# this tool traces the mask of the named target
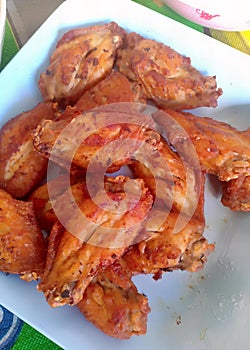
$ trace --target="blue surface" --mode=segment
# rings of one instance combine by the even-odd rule
[[[24,322],[7,310],[7,309],[0,305],[0,350],[9,350],[15,342],[15,341],[19,334],[21,330],[23,323]]]

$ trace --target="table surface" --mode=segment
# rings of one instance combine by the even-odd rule
[[[26,42],[45,20],[64,0],[21,0],[6,0],[7,6],[7,16],[11,25],[16,40],[19,47],[23,46]],[[240,32],[225,32],[204,28],[189,21],[184,19],[169,9],[166,5],[162,5],[162,0],[133,0],[154,10],[162,13],[195,29],[202,31],[218,40],[230,45],[250,55],[250,31]]]
[[[3,55],[9,55],[10,59],[3,61],[7,63],[20,47],[24,45],[25,43],[39,27],[50,14],[64,1],[62,0],[7,0],[7,16],[9,24],[5,38],[5,49],[10,45],[15,46],[11,51],[6,49],[4,50]],[[224,32],[213,30],[209,30],[194,24],[182,18],[165,6],[161,6],[160,0],[135,0],[139,3],[164,14],[185,24],[203,32],[244,52],[250,54],[250,31],[242,32]],[[31,327],[20,320],[19,328],[15,331],[20,334],[12,339],[9,346],[5,350],[12,348],[14,350],[19,350],[23,349],[28,350],[48,350],[50,349],[55,350],[60,348]],[[7,312],[7,310],[2,310],[0,305],[0,349],[2,349],[1,344],[1,312]],[[7,315],[11,318],[14,315]]]
[[[7,15],[9,19],[17,41],[20,47],[25,44],[25,43],[47,18],[64,0],[44,0],[40,1],[36,0],[7,0]]]

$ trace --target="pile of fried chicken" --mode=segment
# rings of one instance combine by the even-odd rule
[[[191,65],[191,60],[164,44],[144,37],[134,32],[127,32],[115,22],[70,30],[59,40],[46,70],[40,75],[39,86],[43,100],[33,108],[14,117],[3,126],[0,133],[0,271],[17,274],[26,281],[38,280],[38,288],[51,306],[76,305],[86,318],[106,334],[122,339],[146,333],[148,313],[150,309],[147,297],[139,292],[132,279],[139,274],[151,274],[156,281],[165,272],[179,269],[194,272],[202,269],[214,247],[205,237],[204,190],[206,173],[215,176],[221,184],[223,205],[235,211],[250,211],[250,129],[241,131],[223,122],[190,113],[192,109],[203,106],[216,107],[222,91],[217,85],[216,76],[204,76]],[[45,176],[51,165],[57,169],[53,177]],[[129,170],[129,175],[123,175],[125,168]]]

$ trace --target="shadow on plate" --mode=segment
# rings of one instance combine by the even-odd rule
[[[216,119],[221,120],[232,125],[232,126],[236,127],[241,130],[244,130],[250,127],[250,104],[243,104],[241,105],[235,105],[221,109],[215,109],[213,112],[212,116]]]

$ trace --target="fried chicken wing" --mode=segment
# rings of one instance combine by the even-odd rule
[[[59,41],[55,50],[51,56],[50,63],[45,72],[41,74],[39,81],[39,86],[42,94],[45,101],[56,101],[64,107],[70,104],[74,104],[81,95],[85,91],[107,76],[111,71],[113,67],[117,50],[123,41],[124,34],[124,30],[114,22],[111,22],[106,24],[70,30]]]
[[[142,180],[138,179],[129,179],[123,176],[119,176],[115,178],[105,178],[105,191],[96,188],[96,194],[85,198],[76,210],[65,210],[62,215],[61,220],[70,230],[65,229],[61,224],[57,223],[54,225],[49,238],[49,244],[46,267],[43,277],[39,285],[39,290],[43,291],[49,304],[54,307],[66,304],[75,305],[82,299],[84,291],[94,277],[97,273],[99,268],[108,266],[121,256],[128,246],[130,246],[138,236],[146,217],[152,206],[152,197]],[[57,212],[61,212],[61,208],[64,207],[61,197],[58,204]],[[140,198],[136,197],[139,190]]]
[[[126,77],[117,71],[112,71],[106,78],[102,80],[93,87],[86,91],[79,99],[76,103],[74,107],[78,110],[83,111],[89,110],[102,105],[120,102],[145,102],[145,99],[141,95],[141,86],[135,83],[131,83]]]
[[[43,119],[53,119],[57,108],[56,104],[48,103],[39,103],[36,107],[31,110],[22,113],[8,121],[2,128],[0,132],[0,160],[1,164],[0,171],[0,187],[8,192],[16,198],[21,198],[29,193],[38,185],[45,175],[47,168],[47,160],[36,151],[33,146],[33,141],[32,132]]]
[[[153,148],[149,145],[145,143],[139,150],[135,152],[136,157],[142,161],[133,162],[130,166],[135,176],[144,179],[146,185],[154,195],[155,201],[155,205],[158,206],[184,213],[187,215],[192,215],[196,208],[198,202],[200,187],[200,167],[192,167],[185,163],[185,160],[180,157],[178,153],[172,150],[163,137],[159,136],[160,142]]]
[[[39,278],[43,272],[45,266],[46,246],[44,238],[37,224],[35,217],[32,203],[30,203],[15,199],[4,190],[0,189],[0,270],[8,273],[19,274],[21,278],[28,281]]]
[[[241,132],[250,138],[250,126],[249,128]]]
[[[190,58],[182,56],[171,48],[162,43],[144,38],[136,33],[127,33],[124,45],[118,50],[116,63],[120,72],[127,76],[130,80],[135,81],[143,86],[145,95],[149,99],[154,101],[157,106],[170,108],[177,110],[189,109],[203,106],[212,107],[216,107],[218,98],[222,94],[222,90],[217,88],[216,78],[211,76],[203,76],[199,71],[192,67]]]
[[[156,199],[170,209],[174,206],[176,210],[182,211],[188,215],[192,215],[196,207],[198,198],[195,194],[199,195],[199,182],[200,166],[198,161],[192,167],[186,163],[176,152],[172,150],[163,137],[155,130],[139,124],[130,124],[126,123],[114,124],[110,119],[114,117],[116,123],[120,115],[123,119],[122,113],[116,110],[112,113],[104,114],[103,111],[90,111],[86,113],[84,117],[76,111],[68,110],[68,116],[55,122],[45,122],[36,129],[34,144],[37,150],[54,161],[62,165],[64,160],[69,162],[72,155],[72,164],[82,167],[91,171],[88,166],[96,155],[98,156],[98,166],[101,165],[110,172],[118,170],[123,165],[130,165],[136,177],[142,177]],[[83,138],[83,131],[90,129],[89,123],[97,125],[94,129],[96,132],[88,137],[81,143],[77,141],[77,137]],[[107,118],[109,125],[108,126],[98,130],[98,116]],[[70,130],[60,140],[58,137],[63,131],[63,126],[70,120]],[[74,154],[73,150],[76,148],[76,144],[80,145]],[[104,149],[104,154],[98,151]],[[131,114],[131,121],[133,121],[133,114]],[[154,126],[149,118],[149,122]]]
[[[106,334],[113,337],[121,339],[128,339],[132,336],[145,334],[147,329],[147,316],[150,311],[147,298],[138,292],[136,287],[131,280],[132,275],[130,270],[126,267],[125,262],[120,259],[95,277],[85,291],[83,298],[77,306],[84,315],[86,319],[92,323]]]
[[[128,33],[115,22],[69,30],[58,42],[46,69],[40,76],[38,84],[44,102],[8,121],[0,131],[0,270],[7,273],[19,274],[25,281],[40,280],[37,289],[42,292],[50,306],[76,305],[84,317],[107,335],[120,339],[128,339],[135,335],[146,334],[149,308],[147,297],[139,292],[131,278],[139,274],[151,274],[156,281],[166,272],[181,270],[193,272],[201,270],[216,246],[205,238],[204,194],[206,173],[217,176],[222,185],[222,203],[233,210],[250,211],[250,128],[242,132],[225,123],[180,111],[201,107],[216,107],[223,92],[217,85],[216,76],[205,76],[192,66],[190,58],[182,55],[163,43],[145,38],[136,33]],[[39,186],[51,164],[60,167],[59,176]],[[122,175],[111,177],[106,173],[123,172],[125,165],[132,173],[131,178]]]
[[[31,194],[27,199],[32,202],[34,207],[34,210],[39,227],[49,233],[53,226],[57,220],[57,217],[53,209],[53,203],[60,198],[63,198],[64,193],[68,190],[68,180],[70,176],[69,174],[65,174],[57,177],[40,186],[34,191]],[[80,178],[75,178],[71,179],[70,178],[71,190],[76,203],[80,203],[83,199],[83,194],[88,193],[83,190],[84,182],[77,182]],[[64,208],[63,206],[62,210],[70,210],[69,205],[70,204],[63,200]]]
[[[162,271],[170,271],[178,269],[191,271],[192,272],[199,271],[207,260],[208,255],[214,250],[214,244],[209,244],[204,236],[205,223],[204,212],[204,186],[195,212],[192,217],[188,217],[178,212],[171,211],[169,214],[165,212],[166,218],[164,222],[158,220],[157,210],[154,214],[154,218],[148,221],[144,229],[151,232],[149,239],[143,240],[135,245],[131,246],[123,256],[123,258],[126,262],[129,269],[135,274],[154,274],[156,279],[161,276]],[[162,208],[158,208],[159,216],[161,215]],[[182,224],[177,226],[178,219]]]
[[[72,163],[75,166],[85,169],[87,169],[91,160],[96,159],[95,166],[98,168],[107,169],[107,172],[115,172],[122,166],[128,164],[133,161],[133,157],[134,151],[138,149],[143,142],[152,142],[157,135],[154,131],[150,131],[149,127],[154,124],[151,117],[143,120],[140,114],[131,113],[125,114],[116,110],[106,112],[102,110],[95,110],[83,113],[69,109],[69,116],[57,121],[43,121],[37,128],[34,135],[34,146],[36,150],[44,156],[51,159],[59,165],[65,167]],[[156,138],[155,143],[159,142]],[[69,119],[72,121],[68,124]]]
[[[226,123],[209,118],[196,116],[190,113],[180,112],[168,110],[164,110],[168,114],[159,112],[154,117],[159,124],[163,125],[170,142],[173,146],[178,148],[188,155],[188,150],[183,150],[183,140],[188,136],[192,142],[196,150],[202,169],[208,173],[217,176],[220,181],[227,181],[238,178],[241,175],[250,176],[250,139],[247,133],[243,133],[230,125]],[[189,161],[192,161],[191,156]]]
[[[51,202],[54,198],[51,198],[48,191],[48,187],[47,182],[36,189],[36,190],[32,192],[28,199],[30,201],[33,203],[34,210],[39,227],[44,230],[50,232],[54,223],[58,220],[53,210]],[[56,180],[51,180],[55,192],[57,196],[58,196],[65,191],[65,176],[59,176],[61,177],[54,179]]]
[[[143,241],[136,245],[132,246],[123,257],[134,274],[153,274],[157,276],[163,271],[172,271],[177,269],[186,270],[193,272],[201,270],[204,264],[207,260],[208,255],[214,250],[214,245],[208,243],[206,238],[203,235],[204,227],[202,223],[195,219],[191,219],[187,224],[179,233],[173,233],[173,229],[179,214],[171,212],[163,227],[160,228],[158,232],[156,230],[154,237],[147,241]]]
[[[194,167],[187,166],[184,161],[177,153],[172,150],[160,134],[156,131],[137,124],[112,124],[109,119],[110,125],[98,131],[94,134],[85,139],[74,154],[72,164],[82,167],[91,171],[88,165],[96,154],[98,157],[98,164],[101,165],[110,172],[117,170],[123,165],[130,165],[136,177],[142,177],[149,188],[157,200],[162,202],[168,208],[175,206],[178,210],[182,210],[187,214],[192,214],[197,203],[197,199],[194,193],[199,193],[199,163]],[[82,138],[82,130],[86,130],[89,127],[85,120],[89,123],[95,123],[98,117],[97,112],[86,112],[84,119],[80,116],[72,119],[72,115],[77,116],[79,112],[72,112],[70,109],[69,113],[72,120],[71,124],[72,130],[57,142],[57,136],[62,129],[59,127],[66,119],[55,122],[46,122],[38,128],[35,137],[35,146],[41,153],[51,157],[52,160],[59,163],[65,159],[69,161],[76,142],[77,133]],[[117,121],[120,113],[116,112],[112,113]],[[104,148],[104,153],[97,152]],[[107,114],[108,120],[110,114]]]
[[[250,211],[250,176],[247,176],[241,175],[236,179],[234,179],[228,182],[222,182],[222,196],[221,200],[223,205],[228,207],[232,210],[237,211],[243,211],[247,212]]]

